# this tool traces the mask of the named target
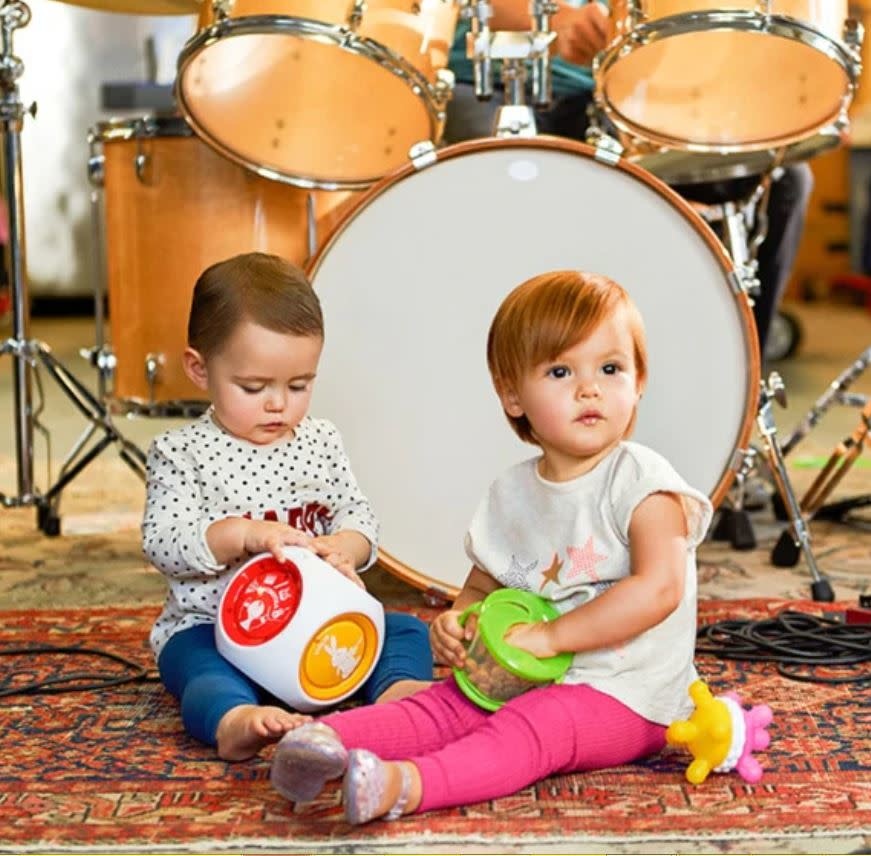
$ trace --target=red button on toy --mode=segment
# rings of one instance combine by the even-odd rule
[[[292,562],[279,563],[271,556],[266,556],[247,567],[233,578],[224,597],[221,612],[221,621],[228,637],[237,644],[253,646],[263,644],[278,635],[287,625],[297,610],[302,596],[302,579],[297,566]]]

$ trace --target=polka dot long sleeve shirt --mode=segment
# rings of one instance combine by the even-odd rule
[[[165,605],[151,632],[151,645],[156,657],[173,634],[201,623],[214,623],[221,596],[235,569],[248,558],[246,554],[219,565],[208,546],[204,533],[213,522],[232,517],[277,520],[314,536],[346,530],[358,531],[373,545],[366,569],[376,560],[378,525],[371,506],[356,483],[337,428],[327,420],[306,417],[296,428],[293,438],[261,447],[230,435],[216,423],[210,410],[195,422],[155,437],[148,452],[146,507],[142,526],[144,555],[168,578],[169,589]]]

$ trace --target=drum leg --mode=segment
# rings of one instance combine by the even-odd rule
[[[814,601],[833,602],[834,595],[830,582],[819,570],[810,543],[810,536],[804,515],[792,487],[786,468],[782,451],[777,439],[777,430],[772,408],[774,400],[785,406],[785,394],[783,382],[777,373],[772,373],[767,381],[762,380],[760,386],[760,400],[757,418],[757,426],[762,437],[778,491],[789,513],[791,536],[786,530],[772,553],[772,563],[783,566],[796,563],[787,561],[794,555],[788,545],[793,544],[796,561],[798,549],[803,553],[812,578],[811,591]]]
[[[757,542],[747,509],[744,506],[744,496],[747,476],[753,471],[756,453],[754,449],[748,449],[745,453],[732,490],[728,498],[729,505],[720,508],[718,520],[711,537],[715,540],[728,541],[735,550],[749,550],[757,547]]]
[[[718,522],[711,536],[714,540],[729,541],[734,549],[741,550],[753,550],[757,545],[755,534],[747,511],[742,508],[724,507],[719,510]]]

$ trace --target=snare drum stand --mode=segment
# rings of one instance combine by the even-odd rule
[[[778,373],[772,372],[767,380],[761,379],[756,421],[777,491],[785,510],[784,518],[790,522],[790,529],[782,532],[781,541],[787,540],[794,552],[793,565],[802,551],[812,578],[811,593],[815,601],[830,602],[835,599],[831,583],[820,571],[811,547],[809,533],[803,507],[797,500],[784,460],[787,448],[778,442],[776,422],[773,415],[773,403],[786,407],[786,393],[784,384]],[[723,241],[745,290],[751,300],[758,292],[756,253],[767,234],[767,205],[771,182],[775,180],[777,164],[763,178],[747,199],[711,206],[696,206],[704,218],[710,222],[722,221]],[[720,509],[720,517],[712,535],[715,540],[729,540],[735,549],[753,549],[757,542],[744,503],[745,478],[756,468],[757,451],[750,447],[738,451],[736,482],[729,500],[731,506]],[[753,227],[752,238],[748,225]]]
[[[9,234],[5,253],[12,299],[13,335],[0,348],[0,354],[10,354],[13,360],[13,380],[17,473],[17,496],[0,493],[0,503],[5,507],[36,506],[38,527],[46,534],[57,535],[61,530],[57,510],[62,489],[111,443],[119,443],[121,457],[143,478],[146,458],[140,449],[121,435],[115,427],[107,410],[95,396],[55,358],[46,344],[29,338],[29,302],[26,277],[23,178],[20,134],[25,114],[17,83],[23,72],[23,62],[13,54],[13,31],[29,24],[31,9],[21,0],[0,0],[0,126],[2,130],[2,163],[5,202],[8,210]],[[43,406],[38,370],[42,366],[90,423],[64,461],[57,482],[43,495],[33,485],[33,440],[35,427],[49,440],[49,433],[37,418]],[[40,395],[40,407],[34,411],[31,382],[35,377]],[[104,436],[86,452],[85,447],[98,430]],[[36,115],[34,104],[27,112]]]

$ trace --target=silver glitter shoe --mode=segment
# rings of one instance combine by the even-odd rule
[[[335,731],[324,723],[312,722],[286,733],[276,747],[270,771],[270,781],[274,788],[289,800],[296,803],[310,801],[319,795],[328,781],[339,777],[346,769],[348,762],[348,753]]]
[[[374,754],[366,750],[359,749],[349,752],[347,770],[343,784],[343,800],[346,820],[350,823],[356,825],[365,823],[375,818],[385,793],[387,778],[387,769],[384,762]],[[386,820],[394,820],[401,817],[408,801],[411,785],[411,776],[405,764],[400,764],[399,769],[401,777],[400,792],[393,806],[382,817]]]

